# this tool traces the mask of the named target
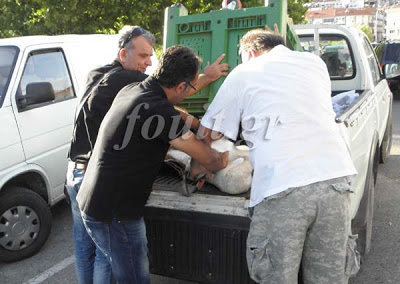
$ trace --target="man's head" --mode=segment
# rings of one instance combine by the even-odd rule
[[[242,59],[242,62],[245,62],[262,54],[267,52],[273,48],[278,45],[284,45],[284,40],[281,36],[271,32],[264,30],[260,29],[256,29],[248,32],[241,38],[240,43],[239,53]]]
[[[135,70],[144,73],[147,67],[152,65],[151,58],[153,51],[153,46],[155,42],[154,36],[149,32],[137,26],[125,26],[119,31],[120,38],[118,42],[119,47],[118,58],[124,69],[131,70]]]
[[[168,99],[174,104],[178,103],[189,95],[189,89],[192,88],[194,89],[199,75],[199,69],[201,62],[201,60],[193,50],[184,46],[176,45],[167,49],[160,60],[158,67],[153,76],[156,79],[166,92]]]

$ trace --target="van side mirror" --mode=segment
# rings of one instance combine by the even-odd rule
[[[26,87],[26,95],[17,97],[18,106],[21,108],[24,108],[30,105],[42,103],[52,101],[55,99],[55,95],[53,87],[51,83],[47,82],[37,82],[33,83],[29,83]]]

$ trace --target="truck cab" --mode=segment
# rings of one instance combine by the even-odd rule
[[[390,154],[392,134],[392,105],[393,97],[371,44],[365,34],[358,29],[334,25],[306,25],[294,27],[305,51],[312,52],[321,57],[326,63],[331,79],[332,96],[333,100],[340,93],[352,90],[358,94],[357,98],[348,105],[343,112],[337,114],[336,121],[346,142],[354,164],[358,173],[352,184],[355,191],[351,196],[351,209],[353,232],[358,234],[358,250],[365,255],[369,252],[371,243],[374,190],[376,181],[379,162],[386,162]],[[338,74],[334,71],[343,65],[343,72]],[[336,60],[331,60],[333,53]],[[342,51],[342,56],[337,54]]]

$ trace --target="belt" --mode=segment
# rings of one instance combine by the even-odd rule
[[[85,163],[75,162],[74,165],[74,169],[85,170],[87,166],[87,163]]]

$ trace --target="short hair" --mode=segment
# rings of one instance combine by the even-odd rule
[[[153,76],[160,84],[164,87],[170,88],[175,86],[182,82],[186,82],[188,83],[195,78],[201,64],[201,58],[191,49],[187,47],[180,45],[175,45],[167,49],[160,60],[158,67]]]
[[[136,37],[139,36],[143,36],[153,47],[155,43],[155,38],[153,34],[146,30],[138,26],[134,26],[126,25],[119,31],[119,35],[120,37],[118,41],[118,46],[121,50],[124,47],[128,49],[132,49],[135,47],[134,46],[131,39]],[[131,36],[132,32],[137,29],[141,30],[140,31],[137,35]],[[128,43],[126,41],[129,39]]]
[[[246,51],[246,52],[251,50],[256,51],[266,51],[270,50],[276,46],[281,45],[285,45],[284,40],[281,36],[271,32],[261,29],[255,29],[248,32],[241,38],[240,43],[239,53]]]

